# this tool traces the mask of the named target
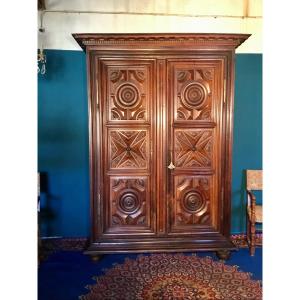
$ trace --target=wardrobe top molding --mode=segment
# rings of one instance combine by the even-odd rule
[[[124,49],[136,49],[140,48],[147,49],[165,49],[180,48],[188,50],[207,50],[211,49],[216,50],[233,50],[242,44],[245,40],[249,38],[251,34],[239,34],[191,33],[153,33],[149,34],[135,33],[120,33],[116,34],[108,33],[76,33],[71,34],[85,52],[89,48],[96,49],[104,49],[106,50],[119,48]]]

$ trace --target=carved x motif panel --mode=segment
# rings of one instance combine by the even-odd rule
[[[148,130],[127,130],[129,131],[121,130],[111,130],[109,133],[109,140],[110,149],[109,153],[110,157],[109,156],[110,167],[116,169],[144,169],[148,168]]]
[[[176,167],[189,168],[212,167],[212,143],[213,139],[212,130],[206,129],[198,129],[194,130],[175,130],[175,163]]]

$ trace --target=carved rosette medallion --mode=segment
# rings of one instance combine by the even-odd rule
[[[200,211],[205,208],[206,201],[205,201],[204,197],[199,191],[195,189],[190,189],[192,190],[187,190],[183,195],[181,200],[182,208],[189,213],[195,213]]]
[[[141,99],[137,87],[131,83],[126,83],[121,85],[120,85],[117,90],[116,97],[114,98],[114,102],[116,106],[122,109],[133,109],[141,105]]]
[[[127,190],[122,193],[119,198],[118,205],[119,210],[125,213],[126,214],[132,214],[134,213],[140,208],[141,204],[140,199],[139,201],[138,195],[135,191],[131,189],[132,190]]]
[[[175,220],[175,226],[190,225],[206,225],[210,223],[210,208],[211,194],[210,178],[202,176],[190,176],[186,177],[182,176],[175,176],[175,192],[176,202],[174,211],[175,215],[174,222]]]
[[[178,70],[176,78],[177,94],[178,99],[176,103],[176,120],[211,120],[211,87],[213,79],[214,74],[212,69],[208,69],[204,68],[200,69],[196,69],[184,70]]]
[[[147,185],[147,178],[136,179],[138,178],[129,178],[127,179],[111,179],[111,210],[112,214],[111,219],[112,225],[146,225],[147,216],[146,212],[147,210],[146,196]]]
[[[198,82],[192,82],[194,81],[190,82],[189,82],[185,85],[183,87],[181,91],[180,97],[182,105],[189,110],[195,109],[198,110],[204,107],[207,101],[208,90],[207,89],[204,85]]]
[[[147,113],[149,105],[148,101],[149,93],[148,79],[147,75],[148,73],[146,67],[139,69],[132,69],[132,67],[124,67],[124,69],[118,69],[112,68],[112,69],[108,83],[109,102],[110,118],[111,121],[122,120],[138,120],[143,121],[147,120]]]

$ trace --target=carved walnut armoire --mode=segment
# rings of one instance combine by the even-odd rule
[[[92,255],[107,253],[191,251],[215,250],[224,259],[235,246],[229,241],[231,210],[231,159],[233,114],[234,70],[235,49],[250,36],[243,34],[73,34],[74,37],[87,54],[89,109],[90,173],[90,186],[92,229],[90,245],[86,253]]]

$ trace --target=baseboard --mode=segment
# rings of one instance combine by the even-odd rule
[[[52,239],[46,238],[42,238],[42,242],[43,248],[44,248],[55,251],[82,251],[86,249],[88,245],[88,238],[50,238]]]

